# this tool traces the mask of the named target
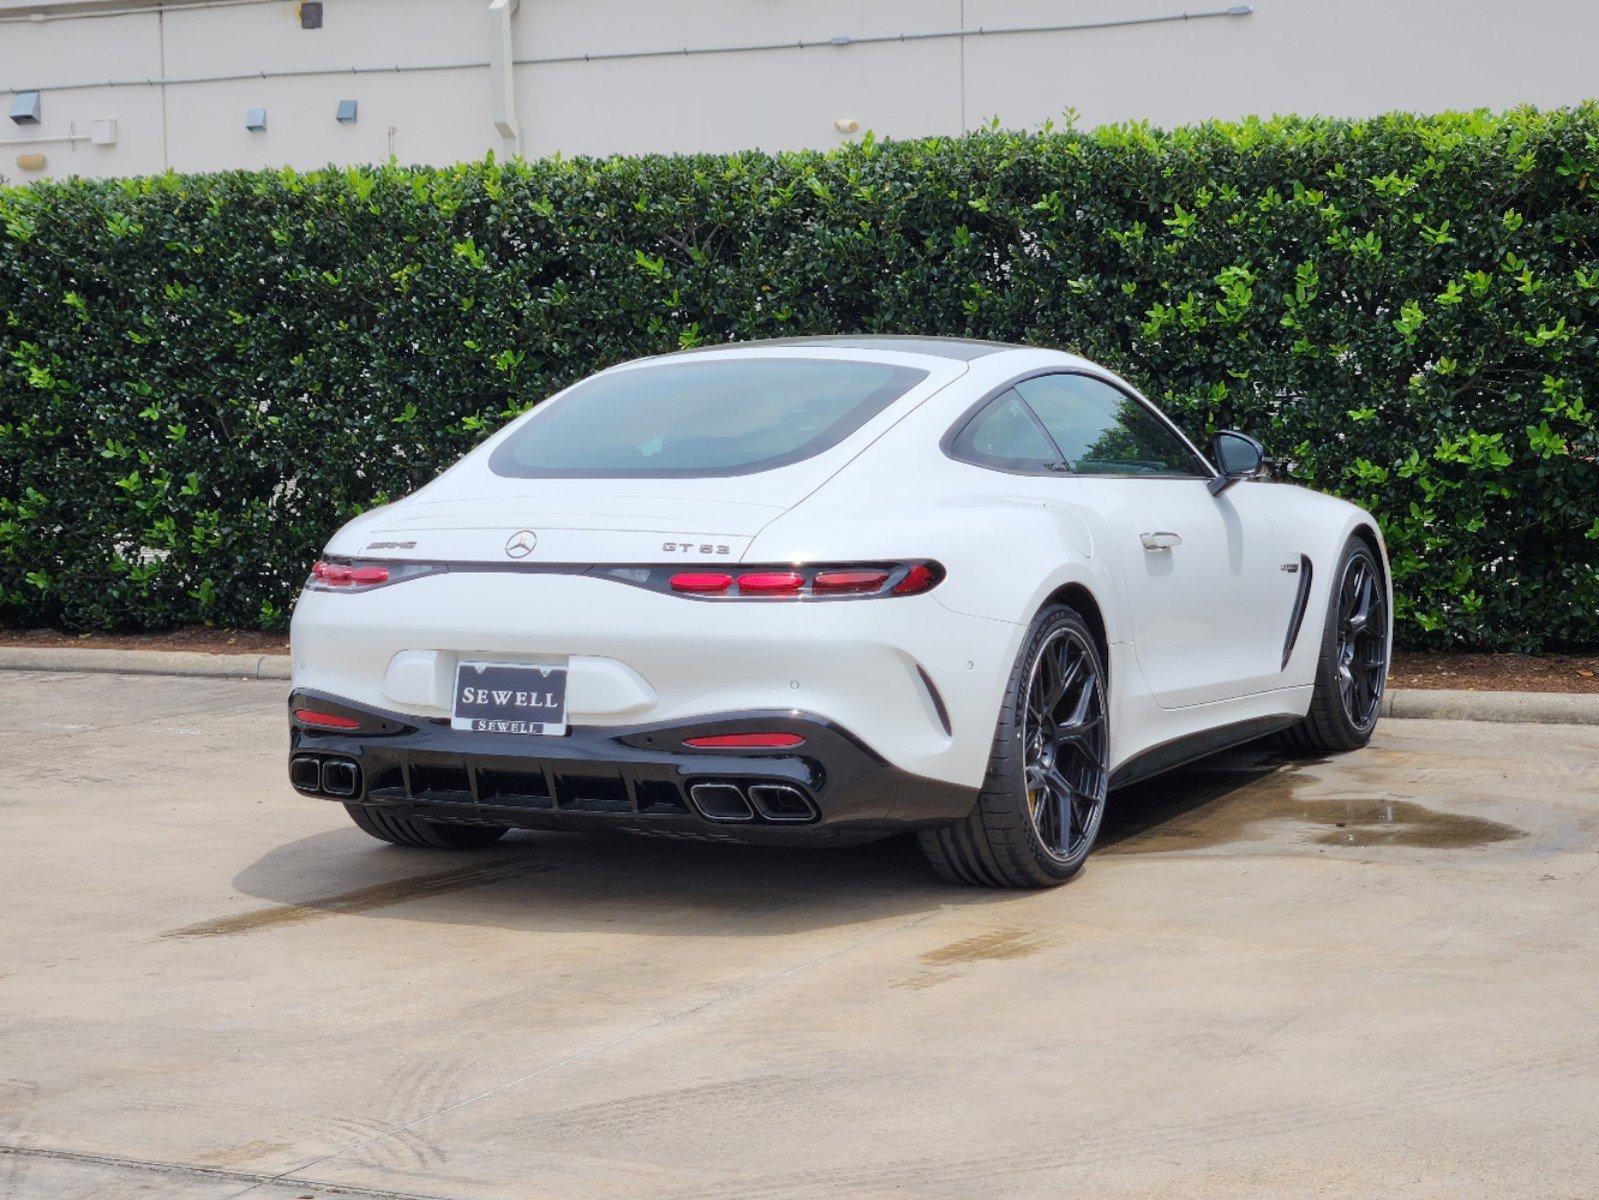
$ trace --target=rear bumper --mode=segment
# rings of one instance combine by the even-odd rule
[[[620,829],[643,833],[769,843],[842,840],[951,823],[968,813],[978,791],[897,769],[852,734],[819,717],[791,710],[726,714],[693,720],[626,726],[575,726],[562,738],[455,731],[446,722],[377,709],[302,688],[289,697],[290,713],[310,702],[361,719],[363,730],[346,732],[306,728],[291,717],[290,780],[303,795],[386,808],[421,818],[543,829]],[[788,731],[804,738],[802,745],[778,750],[691,749],[683,744],[687,737],[756,731]]]
[[[913,775],[978,787],[986,770],[1000,699],[1022,629],[1016,625],[951,612],[936,594],[839,602],[705,602],[582,575],[464,571],[422,578],[349,596],[307,589],[293,618],[293,686],[399,714],[415,724],[450,715],[457,664],[469,660],[567,665],[569,723],[613,734],[649,723],[692,722],[706,713],[809,712],[847,730],[887,761]]]

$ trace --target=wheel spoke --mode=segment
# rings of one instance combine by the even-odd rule
[[[1080,726],[1087,718],[1089,708],[1095,696],[1094,679],[1088,678],[1083,681],[1078,697],[1071,713],[1063,724],[1073,726]],[[1078,662],[1083,662],[1079,657]]]
[[[1057,746],[1068,747],[1083,755],[1097,770],[1103,770],[1105,765],[1100,756],[1092,735],[1099,730],[1103,722],[1101,717],[1096,716],[1087,718],[1076,724],[1066,723],[1057,727]]]
[[[1074,794],[1073,809],[1077,822],[1079,833],[1086,834],[1093,816],[1093,812],[1098,802],[1098,797],[1079,791]]]
[[[1060,770],[1058,765],[1051,765],[1046,772],[1046,780],[1051,792],[1058,796],[1070,797],[1073,791],[1072,787]]]
[[[1080,673],[1084,658],[1080,655],[1068,666],[1057,660],[1054,667],[1055,682],[1045,697],[1045,713],[1052,715]]]

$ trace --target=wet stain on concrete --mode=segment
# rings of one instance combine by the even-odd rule
[[[1267,761],[1254,761],[1176,774],[1112,794],[1100,839],[1100,854],[1144,854],[1217,847],[1272,833],[1324,846],[1463,849],[1526,837],[1525,831],[1491,819],[1430,808],[1417,802],[1388,795],[1339,797],[1303,797],[1298,794],[1315,781]]]
[[[240,935],[291,925],[328,916],[361,913],[486,885],[528,874],[554,870],[554,865],[537,861],[516,859],[487,864],[466,866],[382,883],[293,904],[275,905],[198,923],[167,931],[163,937],[196,938]]]
[[[950,973],[934,971],[924,971],[913,975],[904,977],[890,982],[889,986],[897,989],[908,990],[921,990],[932,987],[953,977]]]
[[[923,953],[919,957],[926,969],[890,982],[889,986],[906,990],[923,990],[960,976],[961,972],[953,968],[981,962],[1020,958],[1039,952],[1050,943],[1035,930],[1006,927],[992,929],[957,940]]]
[[[1000,928],[958,940],[919,955],[923,962],[934,967],[959,965],[976,961],[1010,959],[1030,955],[1044,948],[1046,943],[1033,931],[1011,928]]]
[[[201,1151],[193,1156],[193,1161],[202,1166],[224,1167],[237,1166],[267,1159],[273,1159],[290,1154],[295,1147],[290,1142],[276,1142],[257,1139],[237,1145],[212,1151]]]
[[[1467,848],[1525,837],[1524,831],[1489,819],[1429,809],[1414,802],[1390,799],[1318,801],[1302,819],[1330,827],[1316,840],[1319,844],[1362,846],[1389,845],[1435,848]]]

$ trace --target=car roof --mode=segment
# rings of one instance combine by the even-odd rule
[[[821,335],[731,342],[718,345],[697,346],[677,353],[702,354],[725,350],[740,350],[764,347],[800,348],[809,347],[893,352],[943,358],[967,362],[992,354],[1028,348],[1021,345],[994,341],[938,336],[861,334],[857,335]]]

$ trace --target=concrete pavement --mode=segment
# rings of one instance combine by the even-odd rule
[[[939,885],[903,841],[849,850],[783,851],[526,833],[482,854],[408,851],[367,840],[334,805],[297,797],[283,779],[283,689],[278,683],[14,671],[0,677],[0,1026],[0,1197],[419,1197],[1054,1197],[1063,1196],[1588,1197],[1599,1190],[1599,728],[1386,721],[1368,750],[1323,762],[1287,763],[1248,749],[1113,798],[1102,849],[1073,884],[1049,893],[987,893]]]

